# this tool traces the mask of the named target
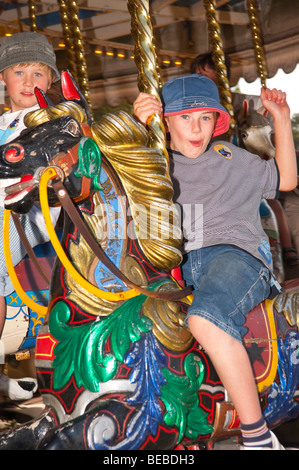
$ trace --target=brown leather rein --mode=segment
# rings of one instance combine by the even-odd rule
[[[52,186],[56,194],[64,209],[74,224],[76,226],[90,248],[97,257],[112,273],[129,287],[149,297],[157,299],[172,301],[178,300],[184,298],[192,293],[191,287],[187,287],[183,289],[174,290],[166,292],[158,291],[151,291],[142,287],[138,286],[128,279],[110,260],[102,248],[95,239],[93,235],[89,230],[78,211],[72,200],[68,194],[61,180],[58,179],[53,182]]]

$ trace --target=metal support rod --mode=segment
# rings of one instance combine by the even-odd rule
[[[65,0],[58,0],[60,12],[62,26],[63,32],[63,36],[66,48],[67,63],[67,67],[76,81],[78,80],[73,48],[72,35],[69,24],[68,11],[67,5]]]
[[[262,87],[266,88],[267,69],[266,64],[263,42],[262,37],[262,33],[259,20],[259,16],[258,5],[256,0],[247,0],[248,13],[252,36],[255,54],[257,70],[258,75],[261,81]]]
[[[138,69],[138,83],[139,91],[154,94],[159,101],[160,99],[160,91],[162,86],[155,45],[149,9],[149,0],[128,0],[128,8],[131,15],[131,32],[135,43],[134,56],[136,65]],[[169,161],[168,153],[165,147],[166,141],[166,134],[161,116],[153,115],[148,121],[148,127],[151,140],[151,146],[155,148],[159,148],[166,158],[167,162]]]
[[[79,16],[78,8],[75,0],[67,0],[66,4],[68,12],[69,24],[72,35],[72,42],[77,70],[77,77],[78,85],[88,103],[91,109],[88,77],[85,56],[82,34],[81,35]]]
[[[204,6],[205,8],[209,34],[209,40],[212,50],[212,55],[215,66],[219,93],[221,102],[231,116],[231,131],[235,126],[234,111],[233,109],[230,88],[227,76],[227,71],[225,63],[225,59],[221,37],[219,24],[217,18],[215,4],[214,0],[203,0]]]
[[[30,22],[30,30],[31,32],[35,32],[37,31],[36,14],[36,9],[35,0],[28,0],[28,6]]]

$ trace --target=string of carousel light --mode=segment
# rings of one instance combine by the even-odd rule
[[[95,47],[94,52],[96,55],[105,56],[105,55],[112,58],[127,59],[125,58],[134,59],[134,54],[130,51],[120,50],[109,47],[105,47],[97,46],[99,47]],[[162,64],[165,66],[175,65],[178,66],[184,65],[182,59],[171,57],[165,57],[162,60]]]
[[[3,26],[1,28],[2,31],[0,31],[1,32],[1,36],[7,36],[7,37],[11,36],[16,33],[19,32],[17,29],[11,27]]]
[[[94,54],[98,55],[98,56],[114,58],[119,59],[134,59],[134,55],[132,51],[119,49],[106,46],[95,46],[93,50]],[[179,66],[183,65],[183,60],[179,58],[171,57],[164,57],[162,60],[162,65],[167,66],[174,65]],[[58,43],[58,47],[63,48],[66,46],[63,42]]]
[[[93,51],[95,55],[103,56],[119,59],[134,59],[134,55],[132,51],[128,50],[123,50],[105,46],[104,47],[100,46],[96,46]],[[169,57],[165,56],[167,57],[163,57],[161,62],[163,66],[167,67],[172,65],[179,66],[183,65],[183,59],[174,57]],[[56,46],[61,49],[66,47],[65,43],[61,39]],[[4,36],[11,36],[14,32],[7,30]]]
[[[94,49],[94,53],[97,55],[120,59],[134,59],[134,55],[132,51],[128,50],[120,50],[106,46],[102,47],[97,45]],[[161,61],[162,65],[166,67],[171,65],[182,66],[183,64],[183,59],[174,57],[163,57]],[[65,43],[60,40],[57,46],[62,49],[66,47]],[[11,36],[16,31],[10,31],[8,28],[5,33],[5,36]]]

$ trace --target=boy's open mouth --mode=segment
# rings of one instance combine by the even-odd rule
[[[196,146],[194,147],[199,147],[201,145],[201,141],[199,140],[197,141],[190,141],[191,145]]]

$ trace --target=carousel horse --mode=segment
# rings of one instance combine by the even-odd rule
[[[268,113],[263,106],[257,109],[254,109],[253,100],[244,100],[242,108],[238,114],[236,121],[237,121],[238,143],[241,147],[245,148],[250,152],[258,155],[262,158],[270,159],[275,157],[275,148],[273,145],[271,137],[273,131],[270,124]]]
[[[39,199],[51,240],[57,253],[51,280],[48,314],[39,331],[36,346],[36,367],[39,387],[45,406],[43,413],[37,418],[0,435],[0,449],[148,450],[176,449],[179,443],[188,449],[203,445],[208,441],[239,433],[239,423],[235,412],[205,352],[193,338],[183,320],[191,300],[188,288],[181,288],[169,273],[181,262],[179,217],[172,202],[172,187],[168,174],[168,162],[159,150],[150,146],[147,131],[129,115],[122,112],[106,115],[97,123],[92,122],[84,99],[69,75],[65,71],[62,75],[62,91],[66,101],[50,107],[40,95],[42,109],[31,114],[26,121],[28,129],[11,143],[0,147],[0,178],[6,175],[22,177],[23,183],[10,187],[5,203],[7,209],[17,212],[26,212],[34,201]],[[267,300],[253,310],[248,317],[245,342],[254,367],[264,413],[270,426],[295,418],[299,414],[298,394],[299,372],[297,312],[296,298],[298,290],[297,284],[274,300]],[[49,217],[49,205],[62,204],[65,212],[61,244],[57,243]]]

